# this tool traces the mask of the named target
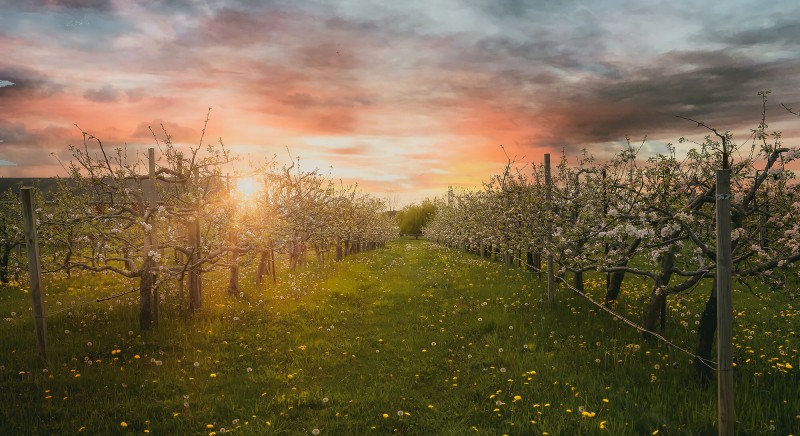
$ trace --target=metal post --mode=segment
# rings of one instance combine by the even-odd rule
[[[733,383],[732,320],[732,307],[731,284],[732,270],[731,247],[730,177],[730,169],[721,169],[716,172],[716,209],[717,231],[717,310],[718,352],[718,410],[719,436],[734,436],[734,423],[735,417]]]
[[[41,366],[45,367],[47,362],[48,346],[47,342],[45,310],[42,294],[42,288],[40,262],[37,232],[36,227],[36,218],[33,201],[33,187],[22,187],[21,192],[21,197],[26,248],[30,278],[31,293],[33,306],[37,356]]]

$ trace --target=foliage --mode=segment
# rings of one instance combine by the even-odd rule
[[[549,309],[543,285],[519,269],[506,269],[473,256],[421,241],[390,243],[387,249],[282,274],[275,285],[254,286],[255,265],[242,265],[244,299],[230,299],[225,291],[224,270],[208,273],[208,306],[189,320],[180,319],[173,290],[167,294],[162,327],[147,334],[136,333],[135,298],[127,297],[95,304],[94,298],[126,287],[119,275],[103,274],[47,277],[51,359],[47,373],[35,367],[30,331],[29,296],[16,286],[0,291],[0,342],[0,401],[15,406],[0,408],[0,419],[6,432],[32,434],[113,433],[206,434],[230,430],[243,434],[358,434],[613,434],[714,434],[715,391],[690,381],[690,359],[672,349],[647,344],[636,333],[578,297],[562,294],[558,306]],[[737,431],[748,434],[795,434],[800,426],[797,367],[797,307],[789,309],[779,293],[758,298],[738,287],[735,328]],[[677,322],[668,327],[668,335],[685,347],[704,302],[700,295],[687,295],[669,309]],[[644,302],[632,297],[620,302],[618,310],[629,317],[641,311]],[[645,297],[650,292],[644,281],[626,280],[625,294]],[[590,272],[586,278],[586,291],[603,296],[602,275]]]
[[[436,213],[437,207],[433,201],[427,199],[419,204],[412,204],[406,206],[396,214],[396,218],[399,228],[401,234],[422,234],[423,229],[433,217]]]
[[[584,154],[575,166],[568,165],[566,157],[553,169],[552,202],[544,202],[546,188],[542,166],[535,165],[529,175],[508,165],[502,174],[491,179],[481,191],[460,194],[441,211],[426,229],[428,237],[446,244],[478,252],[502,253],[524,262],[525,253],[540,252],[553,257],[561,275],[572,274],[575,288],[582,289],[584,272],[597,271],[611,274],[606,297],[609,304],[616,300],[624,274],[641,276],[650,282],[651,293],[642,317],[647,331],[656,330],[659,318],[663,327],[667,297],[701,288],[711,289],[707,316],[702,318],[698,341],[698,355],[708,359],[715,323],[713,309],[716,296],[713,286],[700,286],[716,276],[716,261],[714,213],[717,168],[728,165],[731,172],[734,277],[746,286],[769,285],[777,292],[792,293],[797,289],[786,285],[790,277],[797,277],[800,248],[797,236],[800,229],[800,188],[793,173],[785,166],[800,156],[800,149],[783,145],[780,132],[769,132],[766,120],[766,93],[762,93],[763,117],[744,144],[738,145],[730,132],[721,133],[701,122],[696,124],[712,133],[696,144],[683,139],[679,143],[694,145],[679,158],[676,147],[669,145],[667,152],[642,160],[638,148],[629,144],[608,162],[600,163]]]

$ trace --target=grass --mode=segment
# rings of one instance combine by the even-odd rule
[[[278,283],[259,286],[249,283],[255,265],[244,266],[241,297],[226,295],[223,273],[205,277],[205,309],[191,317],[183,313],[173,291],[167,291],[161,324],[154,332],[138,334],[135,294],[99,304],[93,300],[134,286],[113,276],[50,277],[46,297],[50,363],[46,372],[35,365],[29,295],[17,286],[0,287],[0,403],[0,427],[14,434],[117,434],[150,432],[160,434],[434,434],[715,434],[716,390],[697,384],[688,356],[645,341],[631,329],[562,289],[554,306],[548,306],[544,284],[522,270],[510,269],[422,241],[406,240],[390,244],[388,248],[352,256],[336,264],[279,274]],[[739,291],[735,297],[737,433],[746,434],[800,434],[800,381],[798,377],[798,308],[779,298],[760,299]],[[695,323],[706,297],[698,294],[671,301],[667,337],[692,350]],[[628,285],[617,309],[637,321],[642,308],[641,285]],[[586,289],[601,296],[601,280],[589,276]]]

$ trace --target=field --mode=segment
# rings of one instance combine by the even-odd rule
[[[501,434],[715,434],[716,388],[700,386],[691,364],[691,357],[661,344],[646,342],[636,331],[562,288],[554,306],[547,305],[546,285],[534,275],[421,241],[406,240],[389,243],[388,248],[351,256],[341,262],[278,274],[278,284],[253,285],[254,265],[243,266],[242,294],[233,297],[224,292],[227,277],[222,271],[205,277],[205,309],[192,317],[183,312],[174,291],[167,291],[160,324],[152,333],[138,333],[136,293],[97,304],[94,299],[130,289],[135,283],[103,275],[47,278],[46,298],[50,364],[46,371],[36,367],[29,296],[21,286],[0,287],[0,403],[0,426],[6,434],[222,434]],[[798,350],[798,304],[779,294],[758,296],[738,288],[734,291],[737,428],[739,434],[800,434],[800,354]],[[693,349],[694,327],[706,298],[707,285],[690,295],[670,300],[668,325],[664,335],[683,347]],[[627,283],[617,310],[637,322],[648,291]],[[587,291],[602,296],[600,277],[588,276]]]

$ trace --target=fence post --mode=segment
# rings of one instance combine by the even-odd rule
[[[734,422],[735,418],[734,405],[733,378],[732,327],[732,307],[731,284],[732,269],[731,248],[730,177],[730,169],[719,169],[716,174],[716,197],[717,243],[717,308],[718,352],[718,411],[719,435],[730,436],[734,435]]]
[[[151,221],[151,228],[149,234],[150,242],[149,240],[150,250],[158,251],[157,229],[156,228],[158,220],[154,215],[158,207],[157,202],[155,167],[155,152],[154,148],[148,148],[148,183],[149,187],[147,191],[147,202],[150,209]],[[152,316],[153,324],[157,326],[159,321],[160,307],[160,297],[158,287],[154,286],[152,290]],[[156,284],[156,280],[153,280],[153,284]]]
[[[33,201],[33,187],[22,187],[21,192],[21,197],[26,248],[30,278],[30,283],[34,317],[34,324],[36,340],[36,347],[39,364],[44,368],[47,363],[48,346],[47,342],[45,308],[42,296],[41,274],[38,241],[36,226],[36,218]]]
[[[548,300],[550,304],[553,304],[555,300],[555,285],[554,260],[551,248],[547,246],[547,274],[548,296]],[[550,163],[550,154],[548,153],[544,155],[545,177],[545,191],[546,209],[549,213],[552,208],[552,183]],[[549,215],[546,220],[546,239],[548,244],[552,244],[552,225]]]
[[[182,271],[180,275],[177,279],[179,306],[182,306],[184,298],[184,289],[185,273]],[[177,179],[180,180],[183,176],[183,157],[182,153],[177,153],[176,171],[178,175]],[[184,257],[182,252],[178,250],[174,251],[175,262],[179,265],[183,264],[184,260]]]

